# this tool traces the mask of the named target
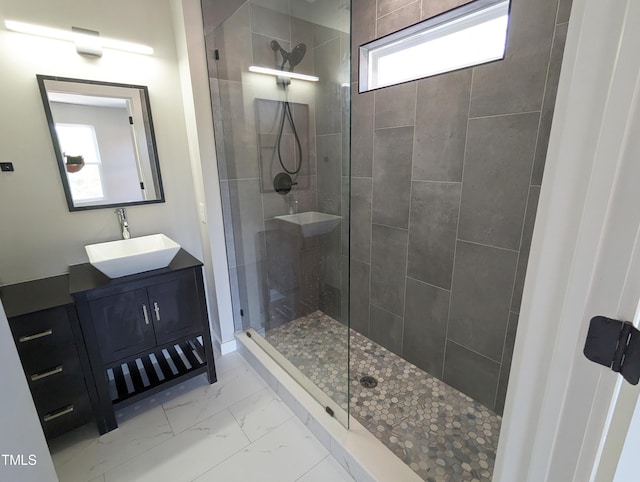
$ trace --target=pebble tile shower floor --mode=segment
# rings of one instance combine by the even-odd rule
[[[500,417],[479,403],[399,357],[355,331],[350,330],[351,338],[350,380],[347,381],[346,364],[349,343],[345,326],[320,311],[310,314],[266,332],[265,338],[272,345],[335,401],[346,409],[348,395],[352,415],[421,477],[427,481],[491,481],[501,421]],[[373,388],[366,388],[359,383],[362,376],[374,376],[379,383]]]

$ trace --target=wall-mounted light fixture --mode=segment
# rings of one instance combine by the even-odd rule
[[[141,54],[152,55],[154,51],[152,47],[140,44],[103,37],[100,36],[99,32],[75,27],[70,30],[60,29],[10,20],[5,20],[5,27],[9,30],[22,33],[72,42],[76,45],[76,49],[78,53],[95,56],[102,56],[102,48],[112,49]]]
[[[249,69],[250,72],[265,74],[280,77],[316,82],[320,80],[318,77],[309,75],[286,71],[255,66],[250,66]]]

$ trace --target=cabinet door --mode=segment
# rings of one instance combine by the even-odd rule
[[[192,271],[186,271],[183,276],[166,282],[147,287],[151,311],[154,322],[156,340],[159,345],[187,336],[199,330],[201,324],[199,305],[195,282]]]
[[[152,321],[152,313],[148,303],[146,289],[139,289],[91,301],[90,306],[101,354],[105,364],[137,353],[146,350],[155,346],[155,340]]]

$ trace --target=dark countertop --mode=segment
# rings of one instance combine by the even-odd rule
[[[69,273],[69,286],[68,291],[71,295],[99,288],[114,286],[123,283],[145,278],[152,274],[167,273],[204,265],[203,263],[181,248],[171,262],[168,267],[113,279],[109,278],[95,268],[89,263],[70,266]]]
[[[8,285],[0,287],[0,295],[7,317],[12,317],[74,303],[73,294],[104,287],[116,285],[134,280],[142,279],[152,274],[167,273],[204,265],[203,263],[181,248],[168,267],[115,279],[110,279],[88,263],[70,266],[68,274],[60,275],[32,281]]]
[[[0,287],[0,295],[7,317],[12,317],[73,303],[73,299],[70,295],[69,288],[69,275],[65,274],[37,280],[8,285]]]

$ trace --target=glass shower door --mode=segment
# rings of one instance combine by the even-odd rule
[[[340,421],[348,425],[349,379],[349,171],[350,20],[348,4],[287,0],[250,0],[233,9],[223,0],[203,0],[203,8],[217,152],[235,325],[237,331],[251,330],[252,338],[286,369]]]

